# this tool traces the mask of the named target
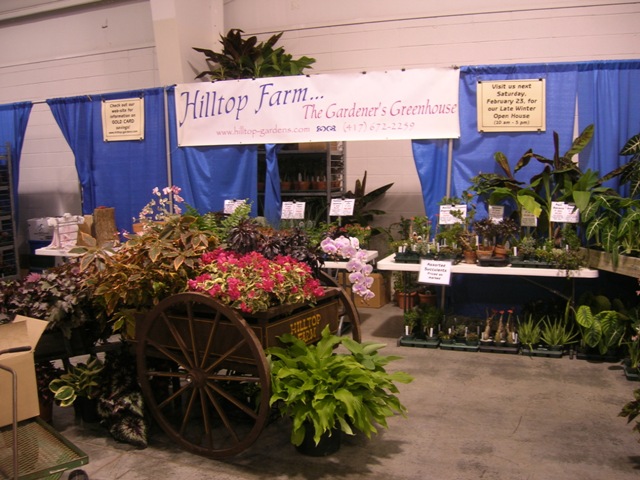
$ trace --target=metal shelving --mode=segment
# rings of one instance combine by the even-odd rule
[[[345,144],[341,142],[328,142],[321,144],[311,144],[309,149],[305,144],[286,146],[277,154],[281,181],[281,196],[284,201],[298,200],[305,201],[309,204],[313,202],[319,203],[315,210],[319,208],[326,209],[326,214],[323,220],[330,221],[329,212],[329,207],[333,198],[339,198],[345,194],[345,183],[346,165]],[[259,149],[259,183],[264,182],[265,152]],[[259,195],[262,196],[263,192],[259,187]]]
[[[15,213],[12,178],[10,144],[4,146],[0,146],[0,278],[4,278],[17,276],[19,271],[18,260],[16,227],[15,220]]]

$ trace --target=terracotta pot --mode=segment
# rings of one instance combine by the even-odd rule
[[[494,257],[499,258],[506,258],[509,254],[509,250],[500,245],[496,245],[493,254],[494,252]]]
[[[325,181],[316,181],[312,182],[312,189],[318,191],[326,191],[327,187],[327,182]]]
[[[294,190],[299,191],[307,191],[311,189],[311,182],[307,181],[301,181],[297,182],[294,182]]]
[[[287,191],[291,190],[292,184],[292,182],[281,181],[280,185],[281,187],[281,191]]]
[[[434,293],[418,293],[418,296],[419,304],[429,305],[436,306],[437,302],[437,295]]]
[[[404,310],[408,310],[416,306],[417,296],[417,292],[404,293],[406,292],[396,291],[395,293],[396,301],[397,305]]]
[[[464,263],[471,264],[475,264],[477,261],[477,255],[476,251],[472,250],[467,250],[463,252],[464,258]]]

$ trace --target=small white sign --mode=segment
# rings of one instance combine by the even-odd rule
[[[526,209],[522,209],[521,216],[521,226],[526,227],[536,227],[537,225],[537,217]]]
[[[579,223],[579,211],[574,204],[571,204],[563,202],[552,202],[551,217],[551,222],[560,223]]]
[[[442,225],[449,225],[463,222],[467,215],[467,205],[463,204],[457,204],[453,205],[440,205],[439,224]],[[460,212],[459,216],[454,216],[451,212]]]
[[[238,207],[238,206],[242,205],[246,203],[246,200],[225,200],[224,203],[223,212],[226,214],[232,214]]]
[[[504,217],[504,206],[489,205],[488,210],[489,217],[493,223],[501,223]]]
[[[283,202],[282,206],[281,219],[294,219],[292,220],[300,219],[304,219],[305,210],[306,202]]]
[[[144,98],[127,98],[129,99],[109,100],[103,100],[102,106],[103,137],[105,142],[111,141],[144,140]]]
[[[420,268],[418,280],[421,283],[446,285],[450,285],[452,263],[449,261],[422,260],[420,264]]]
[[[340,217],[345,216],[349,216],[353,215],[354,208],[355,204],[355,199],[332,199],[330,209],[330,216],[335,216]]]

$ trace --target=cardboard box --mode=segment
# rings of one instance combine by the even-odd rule
[[[354,303],[357,308],[379,308],[390,302],[390,287],[388,277],[380,273],[373,273],[370,275],[374,280],[371,290],[375,295],[375,297],[367,302],[365,302],[359,295],[354,295],[353,299]],[[350,283],[347,276],[342,272],[338,274],[338,281],[349,294],[351,293]]]
[[[18,421],[34,417],[39,415],[39,405],[34,362],[34,349],[48,322],[18,315],[12,323],[0,325],[0,350],[23,346],[31,346],[31,351],[0,355],[0,364],[14,369],[17,375],[18,391]],[[13,392],[12,377],[10,373],[0,369],[0,427],[12,424],[12,404]]]

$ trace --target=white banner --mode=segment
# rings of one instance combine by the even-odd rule
[[[317,142],[361,140],[456,138],[460,137],[458,98],[459,70],[451,68],[433,68],[401,71],[278,77],[222,81],[211,83],[178,84],[175,91],[177,132],[179,146]]]

